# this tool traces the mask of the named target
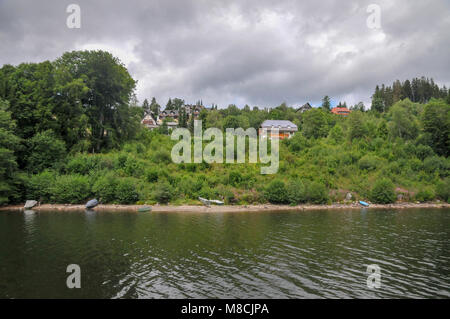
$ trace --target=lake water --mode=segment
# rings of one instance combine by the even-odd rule
[[[327,298],[382,298],[389,297],[450,298],[450,209],[374,210],[355,210],[242,213],[155,213],[81,212],[0,212],[0,298]],[[81,289],[68,289],[66,284],[68,264],[78,264],[81,268]],[[380,267],[381,285],[379,289],[367,287],[367,265],[375,264]]]

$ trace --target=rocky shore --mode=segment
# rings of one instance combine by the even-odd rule
[[[251,212],[274,211],[290,211],[340,209],[346,210],[351,209],[401,209],[424,208],[450,208],[450,204],[441,202],[434,202],[432,203],[405,203],[383,204],[372,204],[366,208],[357,203],[322,205],[309,205],[309,204],[294,206],[265,204],[267,205],[232,205],[214,206],[208,207],[204,206],[184,205],[179,206],[163,205],[152,205],[152,212],[203,212],[207,213],[238,212]],[[43,204],[33,208],[34,211],[82,211],[86,210],[84,205],[56,204]],[[137,212],[138,209],[144,205],[112,205],[107,204],[94,207],[94,211],[124,211]],[[23,205],[12,205],[8,206],[0,207],[0,211],[24,210]]]

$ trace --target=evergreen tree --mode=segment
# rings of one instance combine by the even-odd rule
[[[159,115],[160,111],[160,106],[157,102],[155,98],[156,97],[153,97],[150,106],[150,110],[153,114],[155,118]]]
[[[144,113],[144,115],[146,115],[150,113],[150,105],[147,99],[145,99],[142,106]]]
[[[323,108],[327,110],[331,110],[331,108],[330,97],[328,96],[324,96],[324,98],[322,100],[322,108]]]

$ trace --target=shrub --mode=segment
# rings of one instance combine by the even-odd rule
[[[360,169],[369,171],[374,170],[379,166],[379,163],[381,159],[375,156],[369,155],[365,155],[358,161],[358,165]]]
[[[151,183],[156,182],[158,179],[158,170],[154,169],[148,169],[145,174],[146,174],[146,180]]]
[[[430,146],[426,145],[419,144],[416,148],[416,155],[419,159],[423,161],[424,159],[433,155],[434,153],[433,149]]]
[[[154,163],[170,163],[172,162],[171,155],[167,150],[158,150],[153,154],[152,159]]]
[[[93,193],[105,203],[111,203],[115,202],[116,198],[117,178],[111,173],[106,175],[99,177],[95,182],[92,188]]]
[[[424,202],[433,200],[435,197],[435,191],[430,187],[425,187],[421,189],[420,189],[418,193],[414,196],[417,201]]]
[[[56,173],[52,171],[47,171],[31,176],[28,180],[26,187],[27,198],[34,199],[44,202],[50,202],[51,198],[52,191],[51,186],[52,188],[56,179]]]
[[[448,177],[442,181],[440,181],[437,183],[436,190],[436,195],[441,199],[447,202],[450,202],[450,177]]]
[[[307,194],[305,185],[299,180],[294,180],[296,181],[292,181],[288,184],[287,191],[288,199],[290,204],[296,204],[305,203],[307,200]]]
[[[432,174],[436,173],[441,176],[446,176],[444,175],[448,174],[447,168],[447,164],[445,158],[437,156],[430,156],[432,157],[427,157],[424,161],[424,169],[428,174]]]
[[[136,189],[135,184],[135,180],[130,178],[122,178],[118,180],[115,192],[116,200],[119,204],[133,204],[137,202],[139,198],[139,195]]]
[[[266,189],[265,194],[266,197],[269,202],[277,204],[284,204],[288,203],[289,199],[287,194],[287,190],[284,182],[280,180],[275,180],[270,183]]]
[[[91,195],[90,187],[88,177],[80,175],[62,175],[57,177],[53,187],[51,187],[52,196],[52,200],[58,203],[66,203],[75,204],[84,203]]]
[[[166,182],[162,182],[157,184],[154,194],[155,199],[160,203],[162,204],[166,204],[171,200],[172,196],[172,189],[169,183]]]
[[[61,140],[57,138],[51,130],[48,130],[41,133],[37,133],[34,137],[31,138],[29,142],[30,154],[27,159],[27,167],[30,172],[38,172],[50,167],[61,161],[65,156],[66,152],[65,143]]]
[[[396,201],[396,197],[394,189],[394,185],[391,180],[390,180],[386,178],[381,178],[376,181],[370,193],[370,200],[375,203],[384,204],[392,203]]]
[[[307,187],[307,201],[308,201],[315,204],[322,204],[327,202],[328,198],[328,191],[326,187],[322,183],[316,182],[315,181],[310,183]]]
[[[229,175],[228,180],[230,185],[234,186],[238,186],[242,181],[243,179],[242,175],[238,172],[236,171],[232,171],[234,172],[230,172]]]

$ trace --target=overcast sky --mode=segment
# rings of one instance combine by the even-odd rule
[[[161,105],[165,105],[169,97],[180,97],[190,104],[202,99],[205,106],[215,102],[222,108],[232,103],[239,105],[276,106],[283,102],[296,106],[308,101],[317,106],[324,95],[330,95],[334,103],[345,100],[350,105],[362,101],[368,106],[375,85],[420,76],[433,77],[437,83],[449,86],[450,80],[450,0],[344,1],[340,0],[294,1],[272,0],[239,1],[189,0],[167,1],[110,1],[104,0],[68,1],[0,0],[0,65],[53,60],[66,51],[86,49],[101,49],[110,51],[126,65],[133,78],[138,80],[137,94],[140,101],[155,96]],[[73,3],[81,7],[81,29],[69,29],[66,24],[67,16],[66,7]],[[368,28],[367,19],[373,13],[366,10],[370,4],[378,4],[381,9],[380,29]]]

